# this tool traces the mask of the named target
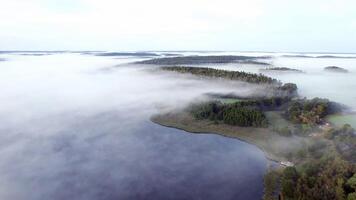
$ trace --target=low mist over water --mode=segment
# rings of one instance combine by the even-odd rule
[[[212,135],[195,135],[153,124],[148,118],[163,108],[179,108],[203,93],[215,91],[225,92],[238,89],[239,84],[216,83],[169,74],[154,73],[144,67],[136,67],[121,63],[137,61],[141,58],[110,58],[88,55],[61,53],[59,54],[38,56],[26,55],[5,55],[9,60],[0,64],[0,85],[1,89],[0,100],[0,132],[0,199],[182,199],[186,198],[217,199],[255,198],[262,195],[262,179],[266,166],[266,160],[261,151],[254,147],[239,141]],[[241,88],[241,93],[248,93],[249,89]],[[252,189],[248,185],[256,185]]]
[[[274,72],[272,71],[268,72],[260,70],[267,68],[266,66],[229,64],[225,65],[211,65],[211,67],[218,68],[256,73],[261,73],[278,79],[284,82],[289,82],[296,83],[298,86],[300,95],[310,98],[318,97],[327,98],[348,105],[354,110],[356,110],[356,93],[352,91],[356,90],[356,82],[354,81],[356,77],[356,54],[307,54],[273,53],[234,53],[239,55],[258,56],[270,56],[274,57],[268,61],[273,65],[269,67],[286,67],[301,70],[305,73],[279,72],[281,71]],[[324,70],[324,68],[330,66],[336,66],[348,70],[348,73],[329,72]]]
[[[263,176],[267,167],[267,161],[260,149],[241,141],[208,134],[193,134],[153,124],[149,119],[153,115],[165,109],[179,109],[206,93],[214,92],[227,93],[234,92],[245,96],[262,88],[236,82],[204,80],[190,76],[177,75],[155,71],[156,66],[134,65],[129,63],[150,58],[143,56],[98,56],[93,53],[46,52],[33,54],[15,53],[1,53],[0,69],[0,199],[44,199],[81,199],[86,200],[95,199],[260,199],[263,193]],[[262,72],[286,82],[293,82],[298,84],[300,96],[329,98],[356,109],[356,82],[356,59],[348,58],[323,58],[285,57],[281,54],[263,53],[209,52],[168,52],[172,54],[197,55],[250,55],[273,56],[266,61],[275,66],[299,69],[305,72],[300,74],[267,72]],[[210,67],[259,73],[267,66],[236,64],[204,65]],[[347,69],[350,73],[335,73],[323,71],[325,66],[337,66]],[[148,55],[167,56],[166,52],[156,52]]]

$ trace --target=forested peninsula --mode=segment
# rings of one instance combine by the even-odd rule
[[[213,133],[240,139],[255,145],[262,149],[268,158],[279,163],[279,167],[271,167],[265,177],[265,193],[263,199],[268,200],[282,199],[297,200],[312,200],[335,199],[355,200],[356,194],[356,169],[355,165],[356,137],[355,131],[348,123],[341,127],[337,127],[327,121],[329,115],[341,113],[347,110],[346,106],[321,98],[308,99],[300,97],[297,92],[297,86],[292,83],[282,83],[277,80],[261,74],[254,74],[242,72],[234,72],[207,68],[187,67],[161,67],[160,70],[188,74],[203,77],[247,82],[253,84],[262,84],[275,87],[276,90],[284,91],[273,96],[240,98],[232,96],[216,95],[207,100],[194,102],[183,110],[163,113],[152,117],[152,121],[165,126],[181,129],[194,133]]]

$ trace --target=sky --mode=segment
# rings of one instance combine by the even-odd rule
[[[315,52],[356,52],[356,0],[300,0],[296,1],[288,0],[151,0],[16,0],[0,0],[1,9],[0,16],[0,50],[92,50],[125,51],[174,50],[264,51]]]

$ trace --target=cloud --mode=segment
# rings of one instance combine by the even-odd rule
[[[26,40],[35,40],[38,38],[45,40],[50,40],[74,38],[91,40],[95,39],[102,41],[105,37],[108,41],[123,40],[128,39],[133,40],[137,37],[143,37],[158,36],[165,38],[177,36],[182,37],[212,32],[219,30],[224,30],[227,26],[248,24],[249,20],[254,20],[261,14],[262,10],[259,4],[260,0],[254,0],[247,3],[244,1],[223,0],[218,2],[214,1],[190,1],[186,0],[178,1],[166,1],[162,0],[142,1],[137,0],[127,1],[102,0],[104,1],[84,0],[80,1],[74,5],[68,1],[60,2],[61,6],[54,7],[54,1],[42,1],[38,0],[26,1],[19,1],[5,1],[2,5],[3,12],[0,13],[1,19],[12,19],[0,22],[1,36],[22,38]],[[72,5],[73,9],[69,9]]]
[[[248,1],[234,0],[183,0],[177,1],[155,0],[148,1],[136,0],[104,0],[100,1],[92,0],[63,1],[53,0],[2,0],[2,9],[0,27],[1,31],[0,36],[3,50],[16,48],[29,49],[97,49],[130,50],[172,49],[241,50],[275,50],[279,51],[287,49],[295,51],[310,51],[318,46],[319,37],[327,31],[331,33],[327,39],[331,45],[319,50],[326,51],[332,51],[333,46],[344,46],[343,50],[353,48],[349,41],[353,37],[351,28],[349,27],[350,21],[356,17],[352,9],[356,6],[354,2],[350,0],[337,1],[333,0],[311,2],[304,0],[295,2],[276,0],[269,1],[263,0],[254,0]],[[308,38],[312,40],[301,47],[302,38]],[[345,40],[340,41],[338,36],[346,32]],[[331,30],[330,25],[339,25],[339,28]],[[313,30],[314,35],[310,36],[310,29]],[[285,41],[276,41],[281,38],[286,38]],[[336,41],[343,45],[335,45]]]
[[[142,1],[137,0],[127,1],[102,0],[104,1],[83,0],[76,4],[68,3],[71,1],[66,1],[56,8],[49,2],[36,0],[19,2],[7,1],[1,6],[5,11],[0,14],[1,17],[6,19],[11,18],[8,22],[3,22],[0,24],[14,25],[16,22],[16,27],[28,24],[40,26],[38,29],[53,27],[63,27],[67,31],[86,31],[87,34],[112,35],[163,33],[180,33],[211,29],[215,26],[222,24],[220,20],[235,21],[239,21],[244,22],[259,16],[262,10],[259,6],[259,0],[254,0],[248,3],[244,1],[239,1],[225,0],[217,2],[212,0],[206,1],[199,0],[195,1],[181,0],[183,1],[166,1],[162,0]],[[75,7],[71,13],[67,11],[71,6]],[[82,9],[77,8],[82,6]],[[216,19],[215,23],[211,24]]]

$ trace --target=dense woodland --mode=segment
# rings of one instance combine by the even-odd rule
[[[236,71],[231,71],[215,69],[210,68],[190,67],[173,66],[171,67],[161,67],[162,70],[178,72],[179,73],[186,73],[195,75],[200,76],[216,78],[220,78],[230,80],[241,81],[256,84],[265,84],[272,87],[274,90],[273,96],[285,96],[292,97],[297,96],[297,88],[296,84],[290,83],[282,84],[279,80],[266,76],[262,74],[258,74]]]
[[[239,102],[232,104],[223,104],[219,102],[209,102],[198,105],[195,105],[190,108],[190,111],[196,119],[206,119],[216,121],[216,122],[221,121],[224,123],[231,125],[235,125],[243,127],[266,127],[268,124],[267,120],[263,112],[256,107],[255,106],[242,104]]]
[[[267,173],[264,180],[265,188],[264,200],[277,200],[279,195],[285,200],[356,200],[356,171],[355,162],[340,156],[340,151],[335,151],[332,143],[337,143],[340,141],[337,139],[340,135],[348,137],[355,137],[355,132],[349,125],[345,125],[343,128],[331,131],[327,136],[329,139],[325,141],[322,139],[315,140],[314,143],[301,149],[296,156],[303,158],[299,164],[292,167],[288,167],[277,170],[272,170]],[[355,146],[351,149],[355,152]]]
[[[289,98],[293,97],[297,97],[298,95],[297,91],[298,89],[296,84],[292,83],[287,83],[283,84],[283,85],[276,88],[274,96],[278,96],[291,97]]]
[[[285,113],[286,117],[291,121],[296,123],[307,124],[313,125],[322,123],[323,122],[323,118],[327,116],[328,115],[336,113],[341,112],[343,108],[342,106],[334,102],[329,101],[328,99],[315,98],[310,100],[304,99],[300,99],[291,101],[289,104],[287,109]]]
[[[224,104],[218,101],[204,103],[192,106],[191,107],[191,113],[198,119],[207,119],[221,121],[227,124],[233,125],[263,127],[267,126],[268,122],[264,115],[264,111],[283,111],[286,119],[296,124],[295,128],[300,132],[304,132],[308,133],[311,131],[313,126],[323,123],[326,116],[332,114],[337,113],[342,111],[343,107],[335,102],[332,102],[326,99],[315,98],[310,100],[304,99],[292,99],[288,97],[273,97],[271,98],[266,98],[242,100],[234,103]],[[286,128],[286,129],[275,131],[285,136],[290,136],[292,132]]]
[[[276,97],[274,98],[267,98],[255,99],[239,101],[234,103],[228,104],[224,104],[218,101],[209,102],[198,104],[194,104],[189,108],[194,117],[198,119],[206,119],[216,121],[221,121],[227,124],[231,125],[235,125],[245,127],[253,126],[254,127],[264,127],[268,126],[268,122],[263,112],[264,111],[277,109],[290,100],[288,98]]]
[[[187,73],[195,75],[208,77],[221,78],[232,80],[242,81],[251,83],[264,84],[272,84],[281,85],[281,82],[277,80],[261,74],[257,74],[242,72],[236,71],[232,71],[222,70],[209,68],[191,67],[187,67],[173,66],[171,67],[162,67],[161,69],[168,71],[172,71],[182,73]]]
[[[325,154],[322,158],[308,162],[298,167],[286,167],[282,173],[281,180],[281,188],[282,196],[287,200],[355,200],[356,194],[356,183],[355,166],[335,156]]]
[[[328,131],[325,136],[328,139],[333,141],[338,151],[344,159],[345,159],[351,162],[356,163],[356,133],[354,129],[348,124],[345,124],[343,127],[339,128],[334,128]]]

